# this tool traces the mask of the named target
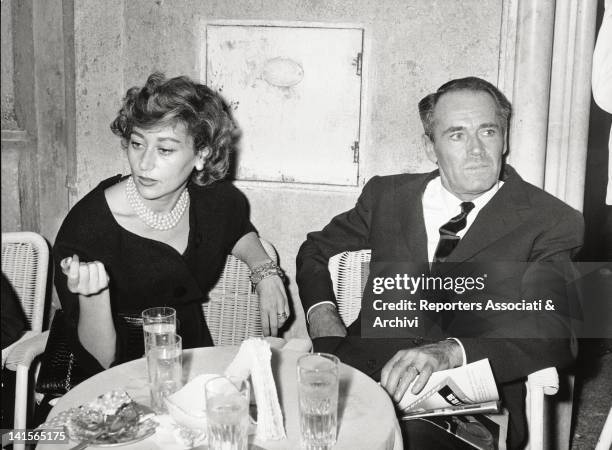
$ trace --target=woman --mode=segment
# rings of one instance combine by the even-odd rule
[[[155,306],[170,306],[176,308],[179,331],[185,348],[213,345],[202,311],[202,304],[221,273],[228,252],[244,261],[252,270],[261,305],[264,334],[275,335],[289,315],[289,307],[279,269],[266,254],[249,219],[247,199],[231,184],[222,180],[228,170],[230,152],[234,146],[237,133],[226,104],[214,91],[185,77],[166,79],[161,73],[153,73],[142,88],[134,87],[128,90],[118,115],[111,125],[111,130],[120,137],[132,174],[107,179],[75,205],[66,218],[58,234],[54,248],[55,284],[72,333],[73,352],[80,364],[93,374],[114,364],[139,357],[143,355],[142,332],[135,324],[143,309]]]

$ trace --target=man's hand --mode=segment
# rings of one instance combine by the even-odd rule
[[[452,340],[445,340],[439,342],[397,352],[384,366],[381,373],[381,385],[397,403],[401,400],[410,385],[416,378],[411,390],[412,394],[418,394],[424,387],[433,372],[460,366],[462,362],[462,352],[459,344]]]
[[[337,309],[333,305],[326,303],[316,306],[311,310],[308,316],[309,328],[309,334],[312,339],[322,337],[334,336],[345,337],[347,334],[347,330],[338,313]]]

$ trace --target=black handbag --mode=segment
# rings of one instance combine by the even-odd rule
[[[45,349],[41,362],[41,366],[36,385],[36,392],[55,396],[59,396],[63,395],[75,386],[90,376],[79,364],[77,359],[71,349],[69,343],[70,329],[68,326],[64,312],[60,309],[55,312],[51,325],[48,338]]]
[[[36,392],[53,396],[61,396],[81,382],[95,374],[91,369],[85,369],[69,346],[71,330],[68,324],[64,313],[62,309],[55,311],[44,353],[42,357],[41,366],[36,386]],[[123,356],[124,360],[140,358],[144,352],[143,341],[142,318],[138,316],[126,314],[119,314],[118,318],[125,332],[126,343]],[[76,333],[71,339],[78,339]]]

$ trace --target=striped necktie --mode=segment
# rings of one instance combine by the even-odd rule
[[[439,229],[440,237],[434,256],[433,262],[444,262],[458,244],[461,238],[456,233],[465,228],[467,223],[467,217],[469,213],[474,207],[474,203],[470,202],[461,202],[461,213],[451,219]]]

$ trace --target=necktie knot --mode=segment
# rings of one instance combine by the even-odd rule
[[[446,259],[459,243],[460,239],[457,233],[465,228],[467,224],[467,217],[470,212],[475,206],[473,202],[462,202],[460,205],[461,209],[461,213],[452,218],[439,229],[440,235],[440,240],[436,249],[434,257],[434,262],[444,262]]]
[[[461,210],[461,212],[467,215],[475,206],[473,202],[463,202],[460,204]]]

